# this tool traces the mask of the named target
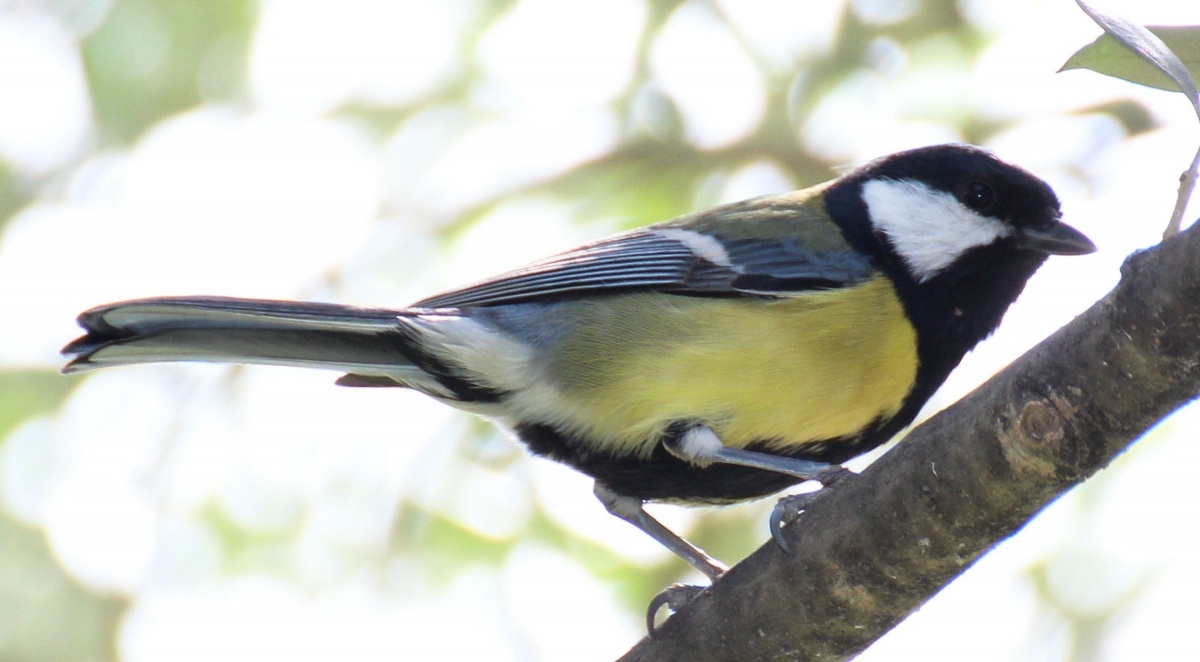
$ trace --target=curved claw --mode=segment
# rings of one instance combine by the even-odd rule
[[[677,611],[703,593],[708,587],[684,584],[673,584],[659,593],[650,601],[646,616],[647,632],[652,638],[656,630],[655,622],[658,612],[665,606],[673,613]]]
[[[781,498],[774,507],[769,518],[769,528],[771,537],[784,552],[790,555],[793,550],[783,535],[782,528],[794,522],[808,505],[813,501],[813,496],[817,493],[804,493]]]
[[[818,499],[826,494],[826,488],[831,488],[854,474],[850,471],[838,465],[832,465],[830,469],[813,478],[822,484],[823,488],[816,491],[785,496],[777,502],[771,513],[769,521],[769,529],[772,538],[785,553],[791,554],[793,550],[784,537],[782,531],[783,527],[791,524],[796,521],[801,513],[808,508]]]

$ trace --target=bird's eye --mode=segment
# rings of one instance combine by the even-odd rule
[[[959,196],[961,202],[969,208],[977,212],[984,213],[991,209],[996,200],[996,194],[994,188],[988,183],[981,181],[970,181],[963,186]]]
[[[959,199],[964,204],[981,213],[988,211],[996,202],[996,189],[991,187],[990,183],[981,181],[968,181],[959,194]]]

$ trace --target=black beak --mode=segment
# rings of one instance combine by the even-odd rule
[[[1043,229],[1024,228],[1019,231],[1015,237],[1018,247],[1027,250],[1056,255],[1082,255],[1095,252],[1097,248],[1089,238],[1074,228],[1060,222],[1056,222],[1052,225]]]

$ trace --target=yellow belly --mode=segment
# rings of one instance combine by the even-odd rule
[[[776,301],[749,299],[713,299],[640,294],[608,299],[602,307],[580,301],[574,313],[587,321],[552,355],[549,373],[571,406],[570,423],[597,445],[627,453],[648,453],[670,422],[690,418],[708,423],[729,447],[742,447],[753,441],[773,440],[781,448],[855,433],[879,418],[896,414],[913,384],[917,368],[916,337],[889,282],[881,277],[855,287],[813,293]],[[657,316],[652,324],[644,320],[647,309]]]

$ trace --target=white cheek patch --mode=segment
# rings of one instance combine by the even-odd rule
[[[862,195],[875,227],[887,236],[915,279],[920,283],[938,274],[971,248],[986,245],[1011,234],[1012,230],[1001,221],[981,215],[965,207],[950,193],[934,190],[922,183],[911,180],[872,180],[863,185]]]

